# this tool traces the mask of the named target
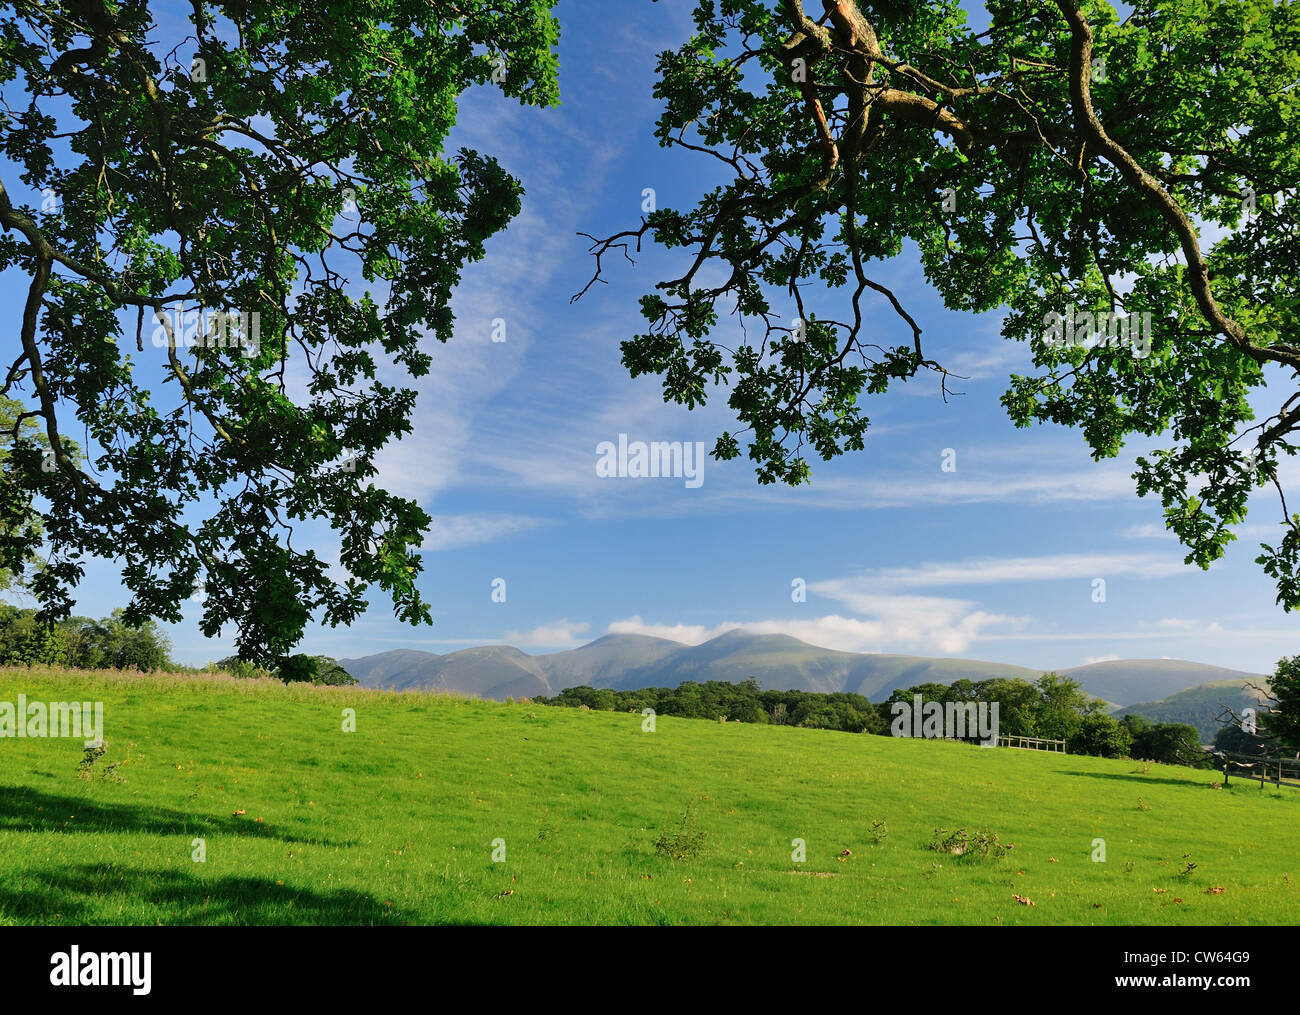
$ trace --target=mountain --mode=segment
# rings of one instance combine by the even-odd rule
[[[932,659],[910,656],[854,653],[817,647],[787,635],[758,635],[734,629],[698,646],[684,646],[652,664],[632,669],[620,675],[608,674],[595,685],[627,690],[653,686],[675,686],[685,680],[700,682],[714,680],[738,683],[753,675],[764,688],[795,689],[825,693],[847,691],[878,699],[886,697],[892,690],[926,682],[948,683],[961,678],[978,680],[996,677],[1035,679],[1041,674],[1021,667],[968,660]]]
[[[586,684],[596,686],[610,674],[621,673],[651,665],[681,650],[684,646],[680,643],[666,639],[634,634],[607,635],[577,649],[536,657],[551,683],[556,688]]]
[[[425,684],[425,667],[435,664],[442,656],[429,652],[409,650],[395,650],[355,659],[339,659],[338,663],[365,686],[401,689],[430,686]]]
[[[554,694],[566,687],[594,683],[606,674],[617,674],[648,665],[684,647],[680,643],[648,636],[627,634],[606,636],[579,648],[548,655],[530,656],[511,646],[484,646],[447,654],[400,650],[338,662],[365,686],[395,689],[445,690],[494,699]]]
[[[1061,671],[1081,683],[1087,692],[1122,707],[1141,702],[1153,702],[1189,688],[1208,683],[1235,682],[1239,686],[1247,680],[1258,682],[1265,679],[1259,675],[1198,663],[1179,660],[1156,659],[1152,660],[1121,660],[1101,662]]]
[[[1240,714],[1245,707],[1257,707],[1264,695],[1246,686],[1241,679],[1210,682],[1177,692],[1161,700],[1137,703],[1112,713],[1116,719],[1131,714],[1139,714],[1158,722],[1173,722],[1190,724],[1196,727],[1203,743],[1210,744],[1221,727],[1215,719],[1227,705]],[[1263,678],[1242,675],[1263,686],[1267,686]]]
[[[446,654],[400,650],[339,662],[365,686],[401,689],[438,689],[496,699],[552,695],[567,687],[584,684],[623,690],[654,686],[673,687],[686,680],[741,682],[753,675],[765,689],[796,689],[820,692],[850,691],[880,701],[894,690],[928,682],[947,684],[962,678],[977,681],[997,677],[1036,680],[1045,670],[974,660],[847,652],[814,646],[787,635],[764,635],[734,629],[699,645],[686,645],[666,639],[630,634],[608,635],[575,649],[535,657],[505,644],[479,647]],[[1205,684],[1234,685],[1265,679],[1258,675],[1192,662],[1162,659],[1109,661],[1058,671],[1080,682],[1085,691],[1121,709],[1163,707],[1170,696]],[[1181,700],[1170,707],[1183,708]]]
[[[338,662],[364,686],[402,690],[443,690],[486,698],[497,699],[553,694],[558,689],[551,686],[537,656],[530,656],[511,646],[483,646],[444,655],[426,652],[397,650],[357,659],[343,659]]]

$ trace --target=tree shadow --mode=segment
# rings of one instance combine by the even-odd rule
[[[1076,771],[1064,771],[1059,774],[1092,778],[1131,782],[1157,783],[1181,786],[1188,788],[1204,788],[1208,783],[1201,783],[1195,780],[1179,779],[1161,776],[1144,775],[1140,771],[1126,774]],[[1216,770],[1207,769],[1203,772],[1208,776],[1213,776]]]
[[[44,925],[124,924],[121,911],[144,907],[162,912],[141,912],[137,919],[169,925],[408,925],[420,921],[417,913],[392,906],[364,892],[348,889],[319,892],[282,884],[264,878],[232,876],[205,878],[172,869],[126,869],[113,865],[88,864],[58,870],[24,871],[17,889],[0,885],[0,916],[6,920]]]
[[[188,836],[195,835],[271,838],[291,842],[331,846],[355,845],[354,841],[338,842],[317,836],[296,835],[275,826],[248,819],[210,815],[199,815],[161,808],[117,803],[100,803],[77,797],[47,793],[25,786],[0,785],[0,830],[47,832],[117,832]]]

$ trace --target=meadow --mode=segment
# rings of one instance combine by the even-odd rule
[[[1220,773],[1115,760],[806,729],[658,717],[652,733],[635,714],[207,676],[140,675],[33,669],[0,670],[0,701],[103,701],[107,750],[86,768],[81,739],[0,739],[0,924],[1144,924],[1292,924],[1300,921],[1300,791],[1239,781],[1216,788]],[[988,834],[1015,846],[1000,857],[932,849],[938,828]],[[355,710],[355,732],[345,732],[347,709]]]

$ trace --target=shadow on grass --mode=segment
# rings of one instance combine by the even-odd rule
[[[1194,779],[1181,779],[1159,776],[1145,775],[1139,771],[1125,774],[1095,772],[1065,771],[1060,774],[1135,783],[1156,783],[1174,785],[1189,788],[1205,788],[1213,778],[1216,770],[1201,770],[1207,778],[1203,783]]]
[[[199,833],[237,837],[271,838],[291,842],[333,846],[354,845],[354,842],[338,842],[318,837],[295,835],[275,826],[248,819],[195,814],[160,808],[125,804],[97,803],[84,798],[46,793],[29,787],[0,785],[0,830],[48,832],[111,832],[168,835],[191,835]]]
[[[21,923],[72,925],[143,923],[171,925],[399,925],[417,923],[419,914],[390,906],[369,894],[348,889],[319,892],[281,884],[264,878],[229,876],[207,879],[171,869],[134,869],[105,865],[84,865],[57,870],[29,871],[14,876],[18,886],[0,885],[0,918]]]

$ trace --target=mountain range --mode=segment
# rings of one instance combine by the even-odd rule
[[[508,645],[482,646],[446,654],[400,649],[339,662],[366,687],[446,691],[492,699],[549,696],[576,684],[611,688],[674,687],[683,682],[716,680],[737,683],[754,676],[764,689],[857,693],[879,702],[894,690],[928,682],[947,684],[963,678],[975,681],[998,677],[1036,680],[1045,670],[984,661],[851,652],[818,647],[786,635],[761,635],[734,629],[696,646],[644,635],[611,634],[574,649],[543,655],[530,655]],[[1208,682],[1263,680],[1260,675],[1180,660],[1110,660],[1058,671],[1080,682],[1086,692],[1119,707],[1154,701]]]

